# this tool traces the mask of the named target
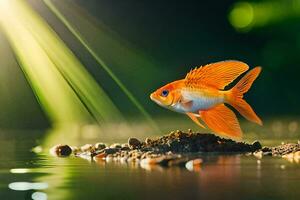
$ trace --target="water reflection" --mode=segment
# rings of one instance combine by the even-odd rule
[[[30,169],[24,168],[17,168],[15,169],[10,169],[11,174],[12,173],[19,174],[27,173],[30,172]]]
[[[116,199],[121,197],[125,199],[168,199],[172,198],[177,199],[189,198],[202,199],[231,199],[243,197],[247,199],[280,199],[284,197],[291,199],[300,194],[300,192],[296,186],[300,184],[300,169],[297,163],[297,155],[290,156],[291,163],[288,159],[263,157],[259,159],[253,156],[242,156],[230,155],[224,156],[214,155],[198,155],[204,161],[196,168],[190,171],[183,167],[171,167],[167,168],[155,165],[143,168],[136,163],[116,162],[112,160],[108,162],[103,161],[95,162],[73,157],[65,158],[50,157],[47,147],[59,143],[82,144],[100,142],[126,142],[128,135],[119,137],[117,141],[111,140],[118,137],[96,131],[89,127],[89,134],[86,138],[83,129],[73,129],[48,132],[47,137],[35,132],[7,134],[0,141],[0,174],[1,178],[0,191],[0,199],[67,199]],[[294,120],[287,120],[286,122],[282,121],[284,131],[288,130],[290,124]],[[130,134],[139,138],[150,136],[138,131]],[[272,133],[272,122],[265,128],[267,132]],[[275,145],[280,144],[281,140],[274,140],[267,144]],[[266,136],[262,134],[255,134],[255,139]],[[297,141],[298,129],[293,137],[293,141]],[[41,151],[30,151],[38,145]],[[263,145],[268,140],[262,140]],[[260,131],[249,128],[255,132]]]
[[[193,198],[216,199],[222,194],[226,197],[237,197],[242,192],[246,195],[254,196],[246,189],[251,181],[254,188],[260,187],[259,181],[272,182],[273,173],[287,180],[294,175],[293,184],[300,183],[300,176],[295,174],[299,169],[292,166],[282,159],[264,159],[257,161],[255,157],[234,155],[221,156],[215,155],[205,156],[201,156],[203,163],[195,170],[189,171],[183,167],[171,167],[167,168],[153,165],[148,168],[142,168],[138,165],[134,163],[108,162],[89,162],[80,158],[58,158],[49,156],[45,154],[38,159],[35,163],[37,171],[44,171],[44,174],[29,173],[19,174],[14,179],[23,179],[26,174],[25,180],[31,180],[31,182],[15,182],[8,185],[10,189],[21,191],[28,190],[43,190],[43,192],[39,191],[34,191],[30,194],[32,199],[92,199],[98,197],[99,195],[105,199],[122,196],[127,199],[138,199],[143,198],[147,193],[147,199],[160,197],[165,198],[184,198],[185,196]],[[269,189],[281,187],[282,183],[278,182],[274,186],[267,183],[265,187]],[[233,194],[229,191],[240,191],[240,193]],[[273,196],[280,195],[280,192],[274,192]],[[15,169],[11,171],[22,171],[21,168],[17,170]],[[264,196],[263,191],[258,195]],[[284,171],[281,166],[285,167]]]
[[[46,189],[48,188],[48,184],[47,183],[39,182],[33,182],[35,183],[27,182],[12,182],[14,183],[10,183],[8,186],[10,189],[18,191],[35,190],[41,190]]]
[[[31,197],[32,197],[33,200],[47,200],[47,194],[42,192],[34,192]]]

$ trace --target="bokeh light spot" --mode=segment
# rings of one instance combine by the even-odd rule
[[[229,20],[233,27],[237,28],[238,29],[243,29],[248,28],[250,27],[254,17],[253,14],[253,8],[251,4],[246,2],[240,2],[236,4],[235,4],[233,8],[229,14]]]

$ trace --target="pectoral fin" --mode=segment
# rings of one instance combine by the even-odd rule
[[[206,129],[206,127],[200,123],[198,119],[197,118],[194,113],[186,113],[196,124],[205,129]]]
[[[180,102],[183,108],[185,108],[187,110],[191,108],[193,104],[193,101],[191,100],[186,100],[182,98]]]

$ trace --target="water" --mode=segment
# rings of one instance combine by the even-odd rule
[[[38,144],[44,147],[48,145],[44,141],[53,141],[54,136],[47,137],[41,132],[16,132],[0,131],[0,199],[36,199],[40,200],[47,199],[63,200],[103,199],[222,199],[296,199],[300,196],[300,164],[290,162],[284,159],[265,157],[259,160],[253,156],[235,155],[228,155],[224,156],[214,154],[202,156],[204,161],[201,167],[194,171],[190,171],[185,168],[164,168],[160,167],[144,168],[137,165],[108,162],[92,162],[79,158],[57,158],[49,155],[47,148],[42,149],[36,148],[35,151],[43,150],[39,153],[35,153],[30,150]],[[95,141],[89,133],[89,138],[65,138],[65,142],[76,142],[82,144],[88,142]],[[282,139],[262,140],[269,144],[280,144]],[[54,131],[47,134],[59,133]],[[125,141],[122,137],[118,140]],[[296,141],[296,138],[290,140]]]

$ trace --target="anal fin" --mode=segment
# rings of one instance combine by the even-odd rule
[[[206,127],[200,123],[198,119],[197,118],[194,113],[186,113],[196,124],[205,129],[206,129]]]
[[[199,112],[201,118],[207,125],[207,126],[215,132],[219,134],[220,134],[231,137],[240,138],[242,135],[242,131],[240,127],[239,123],[234,112],[227,107],[223,104],[221,104],[209,110]]]

